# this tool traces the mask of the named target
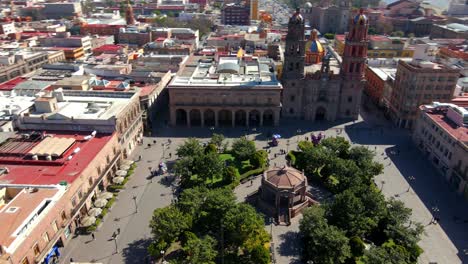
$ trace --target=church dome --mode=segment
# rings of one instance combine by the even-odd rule
[[[321,44],[318,40],[313,40],[311,43],[309,50],[311,52],[316,53],[320,53],[324,52],[323,46]]]

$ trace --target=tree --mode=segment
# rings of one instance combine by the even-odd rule
[[[329,137],[325,139],[324,138],[321,142],[321,146],[322,145],[337,155],[338,157],[343,158],[348,158],[349,153],[350,145],[349,141],[342,137]]]
[[[223,219],[223,223],[225,227],[225,237],[226,243],[230,245],[233,248],[240,248],[250,252],[258,246],[262,246],[270,240],[269,235],[264,228],[264,219],[257,213],[253,207],[247,204],[238,204],[227,211]]]
[[[185,231],[191,228],[191,217],[183,213],[177,208],[173,206],[168,206],[170,207],[159,208],[154,211],[152,219],[150,223],[151,232],[154,238],[156,244],[169,246],[168,245],[178,239],[181,234]]]
[[[250,158],[250,164],[255,168],[263,168],[266,164],[268,155],[265,150],[258,150],[260,151],[256,151]]]
[[[198,186],[190,189],[186,189],[182,192],[178,201],[177,206],[182,212],[191,216],[196,221],[196,214],[202,210],[201,208],[208,193],[209,193],[209,189],[203,186]]]
[[[176,175],[180,176],[181,180],[180,184],[182,185],[180,186],[187,186],[191,184],[191,178],[193,174],[194,168],[194,158],[189,156],[185,156],[187,157],[182,157],[181,159],[177,160],[174,166],[174,171]]]
[[[213,180],[218,178],[222,178],[222,173],[224,166],[224,162],[220,159],[218,153],[211,152],[206,154],[199,156],[195,159],[195,167],[194,171],[198,178],[206,182],[209,179]]]
[[[210,143],[210,144],[214,144],[217,147],[218,151],[222,149],[223,143],[225,139],[225,138],[223,134],[220,134],[214,133],[211,138]]]
[[[182,145],[177,148],[176,153],[179,157],[191,157],[195,158],[202,155],[203,153],[203,148],[199,140],[198,140],[194,138],[188,138]]]
[[[234,182],[239,179],[239,174],[238,169],[233,166],[228,166],[224,168],[223,173],[223,181],[228,184],[230,184]]]
[[[365,252],[365,258],[364,256],[365,263],[380,264],[396,264],[417,263],[411,261],[409,254],[405,248],[401,246],[397,245],[392,241],[388,241],[390,242],[385,243],[380,247],[373,247],[369,250]]]
[[[318,206],[313,206],[303,211],[303,219],[300,220],[300,234],[302,235],[303,243],[303,257],[306,262],[311,260],[315,263],[333,264],[338,263],[344,263],[351,255],[351,251],[348,243],[348,239],[343,232],[334,226],[328,225],[324,217],[324,210]]]
[[[240,138],[235,140],[234,141],[232,145],[232,150],[233,154],[238,160],[243,161],[248,159],[254,154],[256,150],[254,142],[252,141],[247,140],[247,138],[243,137]]]
[[[187,255],[185,263],[196,264],[215,264],[215,259],[217,255],[217,252],[215,248],[217,243],[215,239],[210,236],[206,235],[200,239],[194,235],[189,237],[185,244],[184,243],[183,249]]]
[[[217,153],[218,149],[214,144],[211,143],[209,144],[205,147],[205,154],[210,153]]]
[[[250,263],[261,264],[270,264],[270,254],[269,249],[262,245],[256,245],[248,254],[250,259]]]
[[[391,36],[398,37],[402,37],[404,36],[404,32],[402,31],[395,31],[391,33]]]
[[[203,202],[198,213],[198,218],[196,223],[196,227],[200,232],[204,234],[220,229],[221,220],[224,216],[230,209],[236,205],[236,198],[231,190],[226,188],[220,188],[218,189],[213,189],[206,193],[206,195],[203,199]]]
[[[361,238],[357,236],[353,236],[350,240],[349,242],[351,251],[353,256],[355,257],[359,257],[363,255],[365,250],[365,246],[364,243]]]

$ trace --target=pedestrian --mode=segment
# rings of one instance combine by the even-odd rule
[[[117,228],[117,235],[120,235],[120,228]]]
[[[142,156],[140,154],[139,156],[139,161],[143,160],[142,159]]]
[[[172,153],[169,153],[169,157],[172,158]]]
[[[151,146],[151,144],[149,143],[147,145],[149,149]]]
[[[253,184],[253,180],[250,181],[250,186],[254,185]]]
[[[70,263],[73,263],[74,262],[73,258],[70,258]]]
[[[153,143],[156,144],[156,140],[153,140]]]
[[[91,235],[92,237],[93,242],[95,239],[95,234],[93,232]]]

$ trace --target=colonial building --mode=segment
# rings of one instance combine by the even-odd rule
[[[199,126],[257,126],[278,125],[280,115],[282,86],[275,76],[274,64],[270,59],[250,57],[222,57],[216,60],[213,58],[192,56],[187,62],[168,86],[170,106],[170,125]]]
[[[332,50],[328,49],[327,53],[322,60],[321,64],[314,64],[305,68],[305,48],[306,42],[304,34],[305,30],[304,19],[298,10],[289,20],[285,51],[284,55],[285,59],[282,78],[283,86],[282,117],[310,120],[325,120],[332,121],[343,118],[358,118],[362,90],[365,84],[364,71],[367,54],[368,38],[367,34],[368,28],[368,21],[362,10],[350,22],[349,32],[346,36],[346,43],[342,58]]]
[[[309,21],[310,27],[318,29],[322,33],[332,33],[341,34],[345,33],[348,27],[348,23],[351,12],[351,3],[347,0],[343,0],[337,5],[324,5],[314,6],[309,2],[306,3],[304,7],[304,15],[305,19]]]

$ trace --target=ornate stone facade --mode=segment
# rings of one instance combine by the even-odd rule
[[[367,57],[367,49],[368,39],[367,35],[368,21],[365,15],[361,12],[350,20],[349,32],[346,36],[345,50],[342,58],[329,47],[321,63],[305,67],[305,45],[306,41],[304,36],[305,22],[298,9],[290,20],[288,26],[288,33],[286,38],[285,57],[282,82],[284,87],[282,105],[282,117],[316,121],[324,120],[331,121],[345,118],[358,119],[359,109],[362,91],[365,83],[364,75],[365,61]]]

